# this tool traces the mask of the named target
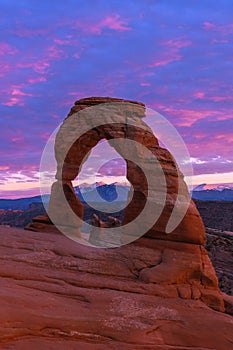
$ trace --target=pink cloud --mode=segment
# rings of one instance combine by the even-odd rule
[[[73,26],[77,28],[81,29],[85,32],[94,34],[99,35],[102,33],[103,29],[110,29],[116,31],[122,32],[124,31],[128,31],[132,30],[132,28],[128,26],[128,24],[127,20],[121,18],[120,15],[116,14],[114,15],[108,16],[106,17],[102,20],[96,23],[91,23],[87,21],[80,21],[73,23]]]
[[[10,69],[10,65],[7,63],[2,63],[4,62],[0,63],[0,77],[4,77],[8,72],[9,74]]]
[[[28,79],[28,83],[32,84],[40,82],[44,82],[48,80],[43,76],[40,76],[35,78],[30,78]]]
[[[229,40],[225,39],[215,39],[211,40],[211,43],[223,43],[224,44],[229,43]]]
[[[189,40],[182,40],[182,38],[177,38],[177,39],[165,41],[163,45],[165,45],[165,46],[177,49],[180,49],[184,47],[190,46],[193,43]]]
[[[14,88],[11,94],[13,95],[20,96],[34,96],[32,94],[28,93],[26,93],[17,88]]]
[[[2,104],[10,107],[17,105],[20,106],[24,106],[25,104],[24,100],[23,102],[24,97],[32,97],[33,95],[33,94],[22,91],[22,88],[25,86],[23,85],[13,85],[9,93],[8,90],[2,90],[3,93],[6,93],[7,96],[9,96],[8,100],[4,102],[2,102]]]
[[[166,41],[161,43],[160,46],[165,47],[165,49],[160,55],[153,63],[148,66],[151,67],[160,67],[165,66],[175,61],[182,59],[182,55],[180,53],[180,49],[191,45],[193,43],[192,42],[188,40],[184,40],[181,38],[177,38],[175,39]]]
[[[218,25],[214,23],[206,21],[206,22],[203,23],[203,26],[204,30],[210,31],[214,31],[223,35],[225,35],[229,34],[233,32],[233,23],[231,23],[223,25]]]
[[[24,140],[24,137],[22,136],[15,136],[11,138],[11,141],[14,142],[20,142]]]
[[[55,38],[54,41],[56,44],[61,45],[71,45],[72,43],[72,41],[70,40],[64,40],[57,38]]]
[[[33,69],[33,71],[41,75],[46,75],[53,61],[56,60],[67,57],[65,51],[55,45],[52,45],[47,47],[42,51],[41,57],[36,60],[34,60],[34,56],[31,60],[32,61],[24,62],[19,62],[16,67],[19,69],[25,68],[29,68]],[[38,77],[35,82],[42,82],[47,80],[46,78],[42,78],[42,79]],[[34,78],[33,77],[31,81],[27,80],[32,83],[34,82]]]
[[[215,29],[216,29],[217,26],[213,23],[209,22],[208,23],[207,21],[203,23],[204,30],[205,29],[209,30],[210,28],[210,30]]]
[[[121,20],[119,15],[115,15],[113,16],[109,16],[104,19],[104,20],[99,23],[99,29],[102,29],[106,27],[113,30],[120,31],[128,31],[132,29],[126,25],[129,24],[124,20],[122,18]]]
[[[232,111],[228,111],[228,112],[223,114],[216,117],[216,120],[220,121],[223,120],[221,121],[231,119],[233,114],[233,109]]]
[[[150,83],[142,82],[141,81],[140,86],[141,86],[145,87],[150,86],[152,85]]]
[[[39,61],[33,64],[32,66],[35,71],[36,72],[40,74],[44,74],[48,71],[47,70],[50,66],[51,65],[47,62],[42,60],[43,61]]]
[[[210,100],[216,102],[229,101],[233,101],[233,96],[212,96],[208,98]]]
[[[159,104],[158,105],[154,107],[171,116],[176,117],[177,117],[175,124],[175,125],[180,126],[190,126],[197,121],[201,119],[203,119],[211,115],[222,115],[222,111],[211,110],[209,109],[199,110],[184,108],[178,108],[169,107]]]
[[[0,55],[6,55],[8,54],[13,55],[17,53],[19,51],[15,48],[11,47],[8,43],[2,42],[0,42]]]
[[[125,176],[126,170],[126,163],[124,159],[120,158],[116,158],[107,162],[101,166],[98,170],[98,174],[102,175],[103,176]]]
[[[80,53],[74,53],[73,56],[74,58],[79,59],[80,57]]]
[[[194,97],[198,99],[202,99],[205,98],[205,93],[203,92],[196,92],[194,95]]]
[[[229,143],[233,142],[233,136],[229,135],[227,135],[227,141],[226,138],[226,134],[218,134],[217,136],[216,134],[216,139],[224,140],[225,141]]]
[[[176,55],[170,58],[165,59],[156,61],[149,66],[151,67],[158,67],[165,66],[172,62],[179,60],[183,57],[179,55]]]
[[[78,40],[73,38],[73,36],[69,35],[64,39],[56,38],[53,39],[54,43],[60,46],[77,46],[78,42]]]
[[[30,29],[19,27],[16,30],[12,31],[16,36],[24,38],[31,38],[35,36],[43,36],[47,35],[50,30],[51,29]]]
[[[42,60],[44,59],[34,62],[20,63],[16,66],[19,68],[31,68],[37,73],[42,74],[42,75],[47,73],[47,70],[50,66],[49,62],[46,61],[48,60]]]
[[[55,46],[53,45],[49,47],[47,51],[48,51],[48,58],[53,59],[58,59],[62,57],[63,55],[64,57],[64,51],[61,49],[59,49]]]
[[[2,104],[7,106],[11,107],[15,105],[22,106],[24,106],[24,104],[20,99],[16,97],[13,97],[11,98],[7,101],[6,102],[2,102]]]
[[[204,133],[198,132],[196,133],[195,131],[195,138],[198,139],[202,140],[206,139],[206,133],[202,132]]]
[[[38,135],[39,137],[45,141],[47,141],[49,138],[51,134],[51,132],[47,131],[43,131],[45,132],[40,132]]]
[[[225,141],[225,137],[224,139],[218,138],[214,135],[211,140],[207,140],[207,139],[209,135],[207,134],[205,140],[204,138],[199,140],[199,145],[196,141],[187,143],[186,144],[192,156],[195,157],[202,159],[205,154],[206,160],[207,161],[205,166],[206,170],[210,164],[214,162],[214,166],[213,168],[217,169],[217,166],[221,171],[222,165],[219,164],[226,164],[230,165],[230,169],[232,169],[232,164],[226,161],[228,157],[231,157],[231,154],[229,154],[229,147],[232,147],[232,142],[233,140],[229,141],[226,145],[222,146],[223,140]],[[214,158],[210,158],[210,155],[216,155],[219,149],[219,154],[221,154],[221,161],[219,157]],[[203,148],[205,149],[205,153],[203,153]]]

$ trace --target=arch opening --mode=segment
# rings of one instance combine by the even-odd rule
[[[83,214],[83,221],[94,226],[102,225],[102,227],[117,227],[121,226],[124,216],[124,210],[128,203],[132,198],[133,188],[127,178],[127,162],[109,143],[105,137],[99,141],[97,145],[92,148],[82,164],[81,169],[75,180],[72,181],[75,193],[82,203],[84,211]],[[90,233],[90,227],[84,224],[80,229],[82,233]]]

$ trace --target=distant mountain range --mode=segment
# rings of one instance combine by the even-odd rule
[[[94,184],[83,184],[74,187],[75,193],[83,203],[84,209],[84,220],[88,222],[92,219],[94,212],[105,222],[110,214],[106,212],[106,208],[114,208],[114,212],[119,211],[111,215],[122,221],[124,214],[124,210],[119,209],[118,206],[122,207],[122,204],[126,202],[130,188],[128,183],[119,183],[107,184],[98,182]],[[193,189],[192,196],[204,222],[205,226],[228,231],[233,231],[232,211],[233,207],[233,186],[211,185],[201,184]],[[15,199],[0,199],[0,225],[6,225],[18,227],[25,227],[36,216],[45,214],[45,210],[42,201],[41,196],[35,196],[35,197]],[[87,204],[93,202],[97,202],[98,211]],[[48,203],[50,198],[48,194],[44,196],[44,202]]]
[[[31,204],[34,203],[42,203],[42,199],[40,195],[38,196],[30,197],[26,198],[12,199],[0,199],[0,209],[9,210],[24,210],[28,209]],[[50,197],[50,195],[45,195],[44,198],[46,202],[48,202]]]
[[[75,192],[79,199],[83,202],[112,202],[114,201],[123,202],[127,200],[128,194],[130,188],[128,183],[120,183],[116,182],[111,184],[106,184],[102,182],[97,182],[93,184],[88,184],[84,183],[78,186],[74,187]],[[42,199],[41,196],[36,196],[32,197],[15,199],[0,199],[0,209],[9,210],[26,210],[33,203],[42,203]],[[50,194],[43,195],[43,201],[48,204],[50,196]]]
[[[192,198],[200,200],[219,201],[233,201],[233,185],[213,185],[201,184],[194,188],[191,192],[191,194]]]
[[[120,183],[116,182],[111,184],[106,184],[102,182],[97,182],[92,184],[84,183],[78,186],[74,187],[75,192],[79,199],[83,202],[111,202],[116,201],[123,202],[127,200],[128,194],[130,187],[128,183]],[[233,201],[233,185],[213,185],[201,184],[194,188],[191,192],[192,198],[200,200],[219,201]],[[33,203],[41,203],[42,201],[41,196],[36,196],[32,197],[15,199],[0,199],[0,209],[9,210],[26,210]],[[43,196],[43,199],[45,203],[49,202],[50,195],[48,194]]]
[[[118,183],[114,183],[112,184],[104,184],[85,187],[86,186],[80,186],[74,187],[75,192],[79,199],[83,202],[110,202],[117,201],[122,202],[127,200],[128,194],[130,187],[127,185]]]
[[[213,190],[220,191],[227,190],[225,189],[233,190],[233,184],[209,184],[203,183],[205,184],[201,184],[195,187],[194,189],[195,193],[196,191]]]

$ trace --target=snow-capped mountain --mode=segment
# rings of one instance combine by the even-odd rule
[[[106,184],[105,183],[101,185],[87,186],[89,187],[81,186],[83,187],[79,186],[74,187],[75,192],[81,201],[92,202],[103,202],[108,201],[106,202],[119,201],[126,201],[128,196],[128,194],[130,187],[125,185],[125,184],[118,183]]]
[[[222,191],[228,189],[233,190],[233,184],[207,184],[203,183],[205,184],[201,184],[197,186],[192,190],[194,191],[198,191],[211,190]]]
[[[75,187],[75,188],[79,187],[80,191],[83,193],[88,192],[92,190],[94,190],[98,187],[104,186],[107,185],[105,182],[101,181],[100,182],[90,183],[82,183]],[[129,187],[129,183],[125,181],[126,182],[115,182],[109,185],[121,186]]]
[[[233,201],[233,184],[203,184],[196,186],[191,192],[191,194],[192,198],[202,200],[223,201]]]
[[[80,184],[77,186],[75,186],[80,188],[80,190],[85,191],[89,191],[95,189],[95,188],[100,186],[105,185],[105,183],[101,181],[100,182],[90,183],[92,184],[88,183],[84,183],[86,182]]]

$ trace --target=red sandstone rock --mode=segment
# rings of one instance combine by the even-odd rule
[[[134,187],[134,196],[125,211],[124,224],[133,220],[142,210],[146,202],[151,201],[162,209],[159,219],[143,238],[125,246],[113,249],[96,249],[79,245],[58,234],[33,233],[28,241],[34,244],[30,255],[25,247],[25,259],[28,270],[24,270],[21,259],[16,275],[23,281],[36,269],[37,280],[21,283],[22,287],[39,289],[47,293],[55,293],[56,297],[52,305],[60,312],[59,316],[53,316],[47,310],[47,318],[38,325],[38,319],[34,319],[35,330],[32,336],[47,337],[54,333],[56,339],[69,337],[71,343],[74,338],[86,350],[92,342],[98,345],[100,349],[123,348],[128,349],[211,349],[228,349],[233,341],[232,334],[233,318],[224,314],[224,299],[219,290],[215,272],[204,247],[205,237],[204,225],[194,204],[190,199],[187,187],[172,155],[166,150],[159,147],[157,139],[143,121],[144,113],[144,105],[106,98],[91,98],[77,101],[57,134],[55,151],[58,164],[57,179],[52,188],[49,213],[52,222],[54,213],[58,228],[69,223],[66,228],[68,234],[77,234],[82,239],[78,232],[82,215],[82,204],[75,196],[71,183],[78,173],[85,155],[103,136],[114,146],[113,140],[128,136],[146,147],[156,156],[165,175],[167,185],[160,186],[156,176],[154,186],[148,197],[148,186],[144,173],[132,162],[127,160],[127,177]],[[115,101],[123,103],[113,107],[112,123],[116,122],[115,115],[120,115],[121,123],[117,122],[110,127],[107,115],[96,112],[90,115],[87,107]],[[170,234],[166,234],[166,226],[174,209],[179,213],[179,209],[188,202],[188,209],[185,216],[180,223]],[[129,146],[129,155],[137,154],[145,170],[157,168],[152,155],[148,156],[144,149]],[[104,125],[87,131],[79,140],[75,140],[76,128],[91,128],[93,118],[103,120]],[[43,227],[43,219],[35,219],[31,226],[33,230],[53,231],[51,223],[46,219]],[[123,143],[119,142],[115,149],[123,155]],[[136,126],[130,127],[125,125],[130,118],[136,122]],[[64,297],[68,306],[65,310],[57,305],[59,299],[64,306]],[[167,188],[164,206],[162,202],[162,193]],[[6,266],[6,276],[13,273],[10,267]],[[182,190],[177,207],[178,186]],[[72,119],[73,112],[83,112]],[[68,149],[68,143],[75,139],[72,147]],[[62,159],[68,150],[68,154],[63,165]],[[134,235],[134,229],[127,236]],[[49,270],[44,278],[45,269]],[[64,196],[68,202],[64,204]],[[73,210],[70,214],[69,206]],[[38,254],[37,261],[34,254]],[[216,340],[211,335],[215,334]]]
[[[80,350],[108,350],[112,349],[133,350],[204,349],[227,350],[231,349],[233,340],[233,317],[220,312],[214,311],[204,303],[213,297],[212,303],[217,306],[216,294],[213,286],[209,288],[201,283],[200,258],[202,253],[198,246],[191,244],[154,240],[143,238],[129,245],[113,249],[99,249],[83,246],[73,242],[61,234],[33,232],[0,227],[0,252],[2,262],[0,266],[0,311],[0,348],[15,350],[69,349]],[[174,260],[174,273],[178,262],[179,253],[181,258],[189,257],[193,262],[191,267],[187,267],[187,274],[180,273],[177,282],[165,280],[166,268],[158,283],[146,283],[138,278],[143,271],[164,264],[164,269],[169,259]],[[193,267],[193,275],[189,272]],[[179,262],[178,269],[182,269]]]
[[[116,149],[118,153],[124,157],[124,150],[125,146],[121,139],[129,139],[134,141],[133,145],[128,147],[127,152],[130,159],[136,155],[140,162],[141,168],[126,158],[127,168],[127,178],[134,188],[135,193],[131,202],[126,209],[123,224],[131,222],[143,209],[146,201],[153,203],[158,208],[162,206],[162,213],[159,219],[146,234],[148,237],[174,241],[180,241],[201,244],[205,243],[205,235],[204,226],[195,205],[191,202],[187,187],[173,157],[167,150],[160,147],[158,141],[150,128],[143,120],[145,116],[145,107],[142,103],[107,97],[91,97],[77,101],[57,133],[55,145],[55,154],[58,165],[56,177],[59,181],[53,185],[49,209],[49,216],[56,225],[80,226],[79,222],[69,212],[71,206],[74,213],[78,213],[79,217],[82,217],[82,205],[79,200],[75,199],[75,193],[72,197],[71,181],[75,179],[81,169],[82,163],[86,158],[88,153],[102,138],[106,138]],[[174,209],[177,217],[182,210],[182,206],[186,203],[190,203],[186,214],[179,224],[168,236],[165,231]],[[154,183],[154,188],[150,189],[150,197],[148,193],[148,183],[145,175],[145,171],[158,173],[158,181]],[[157,159],[164,173],[166,181],[162,186],[158,169],[153,156]],[[60,189],[67,188],[63,196],[57,195],[57,187],[61,184]],[[164,204],[160,199],[164,192],[168,194]],[[143,233],[143,225],[150,219],[145,216],[141,224]],[[177,198],[179,188],[181,190],[182,198]],[[63,205],[68,196],[70,205]],[[81,136],[77,136],[80,130],[84,130]],[[134,230],[127,235],[135,235]],[[99,120],[99,126],[94,125]],[[177,199],[182,203],[177,205]],[[33,223],[33,230],[37,226]],[[118,140],[117,145],[113,140]],[[153,212],[148,214],[153,217]]]

